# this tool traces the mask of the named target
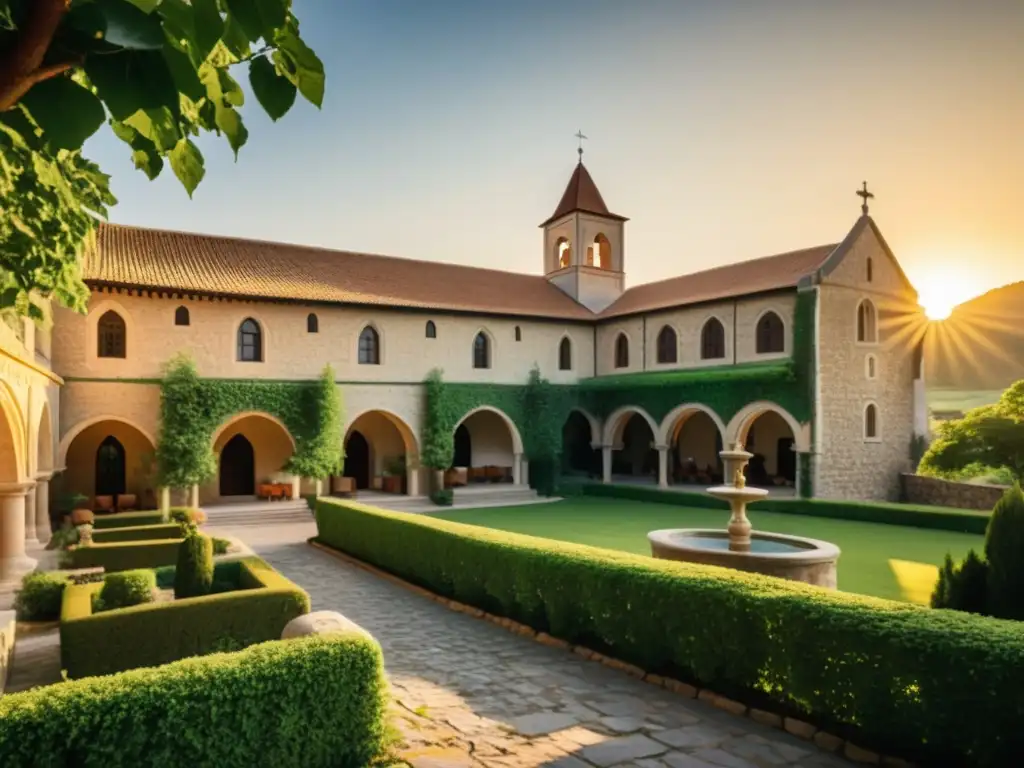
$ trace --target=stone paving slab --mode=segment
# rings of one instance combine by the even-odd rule
[[[306,539],[316,534],[314,523],[287,526],[247,527],[227,531],[241,538],[267,561],[310,593],[314,610],[337,610],[369,631],[382,646],[394,702],[395,724],[403,739],[397,755],[414,768],[558,766],[562,768],[637,766],[644,768],[768,768],[781,765],[803,768],[849,768],[850,762],[789,734],[722,711],[705,702],[682,697],[561,649],[552,648],[445,607],[308,545]]]

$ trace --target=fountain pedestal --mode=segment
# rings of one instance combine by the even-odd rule
[[[746,513],[747,505],[768,496],[768,490],[746,487],[743,470],[752,455],[737,444],[720,453],[726,472],[725,478],[732,478],[732,484],[708,488],[708,494],[729,502],[731,514],[726,530],[700,529],[674,529],[654,531],[648,534],[653,557],[720,566],[794,580],[834,589],[837,583],[836,566],[840,551],[835,545],[822,541],[779,534],[754,532]]]

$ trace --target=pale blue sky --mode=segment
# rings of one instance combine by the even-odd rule
[[[204,139],[208,175],[191,201],[169,171],[152,184],[131,167],[128,150],[106,131],[88,143],[87,153],[113,175],[115,222],[303,243],[531,272],[542,269],[539,223],[553,211],[575,162],[575,130],[587,133],[585,161],[612,211],[628,216],[626,270],[631,285],[733,261],[841,239],[860,213],[854,192],[864,178],[876,193],[871,212],[925,299],[943,281],[964,296],[1024,277],[1024,2],[837,1],[531,0],[295,0],[304,36],[325,62],[328,83],[322,112],[303,103],[274,125],[250,97],[244,111],[251,136],[236,165],[224,139]]]

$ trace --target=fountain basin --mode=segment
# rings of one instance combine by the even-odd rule
[[[682,561],[724,567],[798,581],[834,590],[837,585],[837,562],[841,551],[833,544],[819,540],[772,533],[756,532],[750,533],[750,551],[730,551],[729,546],[729,533],[723,530],[709,529],[666,529],[649,532],[648,537],[654,558]]]

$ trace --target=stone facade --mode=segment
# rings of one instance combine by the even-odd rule
[[[908,503],[949,507],[972,510],[991,511],[1007,489],[1003,486],[955,482],[914,474],[906,473],[901,475],[902,489],[901,500]]]
[[[827,498],[897,499],[899,492],[899,474],[909,470],[915,415],[915,355],[906,326],[916,321],[916,295],[868,219],[861,219],[870,226],[854,227],[841,262],[824,267],[819,284],[816,350],[818,362],[814,468],[816,473],[815,494]],[[877,340],[858,341],[858,306],[867,300],[875,307]],[[874,407],[876,436],[866,434],[867,408]]]

